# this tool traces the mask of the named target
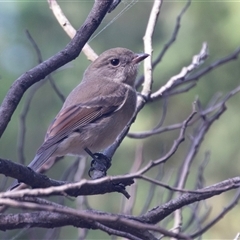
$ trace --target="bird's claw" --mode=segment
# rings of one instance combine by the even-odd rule
[[[101,153],[93,153],[94,157],[91,163],[91,166],[88,172],[88,175],[93,179],[97,179],[106,176],[107,172],[111,165],[111,159],[110,159],[105,155]]]

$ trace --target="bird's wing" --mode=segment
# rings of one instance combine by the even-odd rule
[[[47,161],[58,148],[58,144],[66,138],[75,131],[80,130],[81,132],[81,127],[83,127],[90,123],[94,123],[103,117],[107,116],[115,111],[118,111],[125,102],[128,95],[129,88],[124,87],[120,86],[118,90],[111,93],[106,96],[102,97],[96,97],[89,101],[71,106],[61,110],[52,123],[49,127],[44,142],[38,150],[34,159],[28,166],[36,171]]]
[[[90,123],[92,123],[98,120],[102,117],[106,117],[108,115],[121,108],[121,106],[125,103],[128,89],[124,87],[119,94],[114,93],[110,95],[102,97],[97,97],[86,103],[74,105],[67,108],[61,110],[52,123],[49,128],[46,135],[45,141],[36,154],[41,154],[41,152],[45,151],[57,143],[61,141],[73,132]]]

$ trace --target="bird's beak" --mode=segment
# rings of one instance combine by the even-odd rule
[[[149,56],[150,55],[145,53],[141,53],[139,54],[135,54],[135,56],[132,61],[133,64],[136,64],[140,62]]]

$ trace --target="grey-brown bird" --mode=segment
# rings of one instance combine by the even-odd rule
[[[41,166],[47,162],[50,157],[54,157],[68,155],[85,155],[87,151],[95,152],[106,148],[114,141],[132,117],[136,107],[136,101],[137,95],[134,87],[134,83],[137,73],[138,63],[145,59],[149,55],[144,53],[138,54],[134,53],[130,50],[123,48],[114,48],[104,52],[93,62],[89,66],[84,73],[82,81],[68,96],[62,108],[49,127],[46,134],[44,142],[38,150],[34,159],[28,166],[35,171],[39,170]]]

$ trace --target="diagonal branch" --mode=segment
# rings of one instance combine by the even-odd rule
[[[49,6],[53,13],[60,25],[68,35],[71,39],[76,35],[76,31],[64,14],[62,10],[56,0],[48,0]],[[87,42],[82,49],[83,53],[86,55],[89,60],[94,61],[98,56],[90,46]]]
[[[157,20],[159,15],[162,2],[161,0],[155,0],[153,4],[148,23],[145,34],[143,38],[144,42],[144,47],[145,53],[149,54],[151,56],[144,60],[144,76],[145,78],[143,87],[142,91],[142,95],[148,98],[151,93],[152,85],[153,81],[152,70],[152,54],[153,50],[152,45],[152,38],[155,28]]]
[[[92,9],[87,18],[81,27],[77,32],[75,36],[64,49],[37,66],[20,76],[12,85],[3,101],[2,105],[0,107],[0,137],[1,137],[7,126],[25,91],[31,86],[37,82],[45,78],[49,74],[60,67],[76,58],[80,53],[83,47],[92,34],[98,27],[106,14],[112,1],[110,0],[100,1],[102,0],[96,0],[94,4]]]
[[[173,31],[172,35],[167,43],[166,42],[162,50],[154,61],[152,66],[153,70],[161,61],[163,57],[169,48],[175,41],[176,39],[180,28],[181,22],[182,17],[190,5],[191,4],[191,0],[188,0],[186,4],[183,8],[178,16],[177,15],[175,27]],[[143,82],[144,80],[144,74],[138,78],[135,85],[137,89]]]
[[[204,227],[200,230],[190,235],[194,238],[197,238],[195,237],[200,236],[209,229],[221,219],[231,210],[236,206],[240,198],[240,190],[239,188],[235,196],[232,201],[228,206],[224,208],[222,212],[210,222]]]
[[[47,205],[42,205],[31,202],[21,202],[14,200],[6,198],[7,199],[0,199],[0,203],[11,207],[18,208],[20,207],[24,209],[46,211],[65,214],[75,217],[80,217],[84,222],[88,222],[91,224],[92,221],[97,222],[113,225],[113,224],[117,224],[117,229],[124,229],[134,233],[142,235],[141,232],[147,230],[155,231],[164,235],[164,236],[175,237],[182,239],[190,240],[193,239],[181,233],[177,234],[173,233],[161,227],[146,223],[142,223],[138,221],[124,217],[119,216],[115,214],[104,214],[90,213],[86,211],[78,211],[75,209],[64,207],[58,207]]]

